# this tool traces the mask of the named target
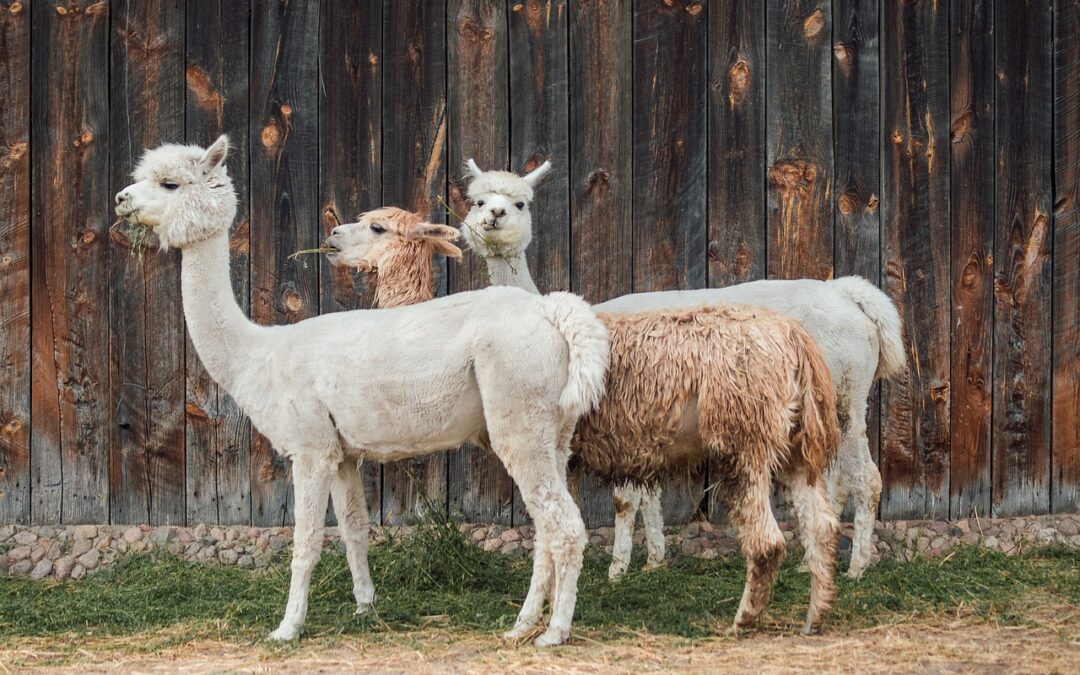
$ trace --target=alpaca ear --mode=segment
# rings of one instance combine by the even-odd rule
[[[413,226],[409,231],[409,237],[422,238],[444,241],[456,241],[461,235],[458,229],[448,225],[428,223],[424,222]]]
[[[466,166],[468,174],[474,179],[479,177],[483,172],[476,163],[473,158],[469,158],[466,162]]]
[[[446,239],[433,239],[432,242],[436,251],[449,258],[457,259],[460,263],[463,254],[460,248]]]
[[[222,134],[206,151],[198,163],[198,167],[203,175],[208,175],[220,166],[226,158],[228,151],[229,143],[227,135]]]
[[[546,160],[543,164],[521,178],[531,187],[535,187],[542,177],[548,173],[552,168],[551,160]]]

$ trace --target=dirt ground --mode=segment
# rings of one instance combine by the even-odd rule
[[[766,633],[695,640],[645,634],[611,640],[599,635],[576,634],[572,644],[551,651],[506,644],[494,636],[432,629],[408,633],[307,639],[285,648],[211,640],[180,641],[166,633],[113,638],[20,639],[0,645],[0,671],[127,672],[330,672],[357,671],[435,673],[462,672],[575,672],[590,673],[751,671],[755,673],[822,672],[1002,672],[1080,673],[1080,609],[1062,606],[1023,626],[994,625],[972,619],[906,622],[810,637]]]

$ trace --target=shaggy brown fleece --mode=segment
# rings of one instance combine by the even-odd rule
[[[590,470],[611,481],[647,484],[711,457],[726,466],[732,459],[739,474],[764,472],[773,477],[779,472],[802,467],[809,483],[816,483],[835,454],[839,441],[834,384],[817,346],[797,322],[759,308],[736,306],[721,308],[711,305],[698,308],[628,314],[600,314],[610,333],[611,357],[607,393],[597,409],[581,420],[572,447]]]

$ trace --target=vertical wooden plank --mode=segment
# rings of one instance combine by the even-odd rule
[[[838,0],[834,5],[833,42],[834,169],[836,198],[833,216],[835,227],[835,275],[840,276],[856,274],[878,284],[880,276],[880,123],[879,20],[878,3],[856,0]],[[867,433],[871,454],[878,458],[880,441],[880,389],[874,386],[868,402]]]
[[[1053,293],[1053,432],[1052,447],[1053,481],[1052,508],[1057,513],[1080,511],[1080,0],[1057,0],[1054,11],[1055,54],[1054,69],[1055,92],[1054,113],[1055,163]]]
[[[450,202],[457,213],[464,215],[469,208],[465,199],[464,162],[472,156],[483,169],[508,167],[509,100],[506,3],[501,0],[449,0],[447,12],[448,50],[448,114],[449,130]],[[449,508],[471,522],[492,522],[511,524],[513,482],[494,455],[467,446],[451,454],[448,467]],[[449,286],[452,292],[479,288],[484,285],[479,271],[482,264],[476,256],[466,256],[464,264],[451,268]]]
[[[929,0],[884,4],[882,43],[883,189],[882,229],[884,287],[896,304],[903,320],[909,363],[907,380],[883,386],[883,440],[881,466],[885,487],[881,506],[883,518],[940,517],[948,516],[949,476],[949,370],[950,286],[949,137],[949,37],[948,4]]]
[[[322,4],[319,35],[320,81],[333,85],[319,88],[319,176],[321,203],[322,236],[327,236],[338,223],[355,222],[360,212],[379,207],[381,200],[381,103],[382,85],[382,6],[378,3],[356,3],[345,0],[333,0]],[[370,293],[366,293],[361,276],[346,268],[333,268],[320,258],[322,286],[321,312],[325,313],[371,306]],[[370,515],[379,522],[381,465],[369,462],[362,465]]]
[[[31,111],[30,96],[30,12],[24,3],[7,0],[0,4],[0,91],[5,92],[5,105],[0,108],[0,523],[28,523],[30,519],[30,253],[30,163],[29,140]]]
[[[117,237],[110,250],[109,293],[110,421],[109,467],[111,523],[181,524],[185,523],[184,356],[185,333],[179,288],[179,252],[145,251],[140,260],[125,238]],[[112,7],[110,102],[110,195],[130,184],[130,173],[145,148],[184,140],[184,33],[183,4],[180,0],[116,1]]]
[[[767,89],[766,100],[768,141],[768,275],[772,278],[830,278],[833,274],[832,198],[833,185],[832,80],[830,50],[830,38],[832,33],[831,4],[810,0],[770,0],[767,4]]]
[[[319,307],[318,266],[298,264],[286,258],[297,250],[315,247],[320,242],[321,229],[318,205],[318,105],[319,3],[278,0],[253,6],[251,28],[250,136],[252,140],[250,171],[251,183],[251,278],[253,318],[261,324],[291,323],[316,315]],[[266,438],[257,433],[253,435],[251,467],[252,519],[256,525],[273,525],[291,521],[291,492],[285,463]]]
[[[632,0],[594,1],[569,3],[569,89],[571,266],[571,289],[594,304],[631,292],[633,287],[632,248],[633,244],[632,199],[632,91]],[[579,499],[587,527],[610,526],[614,518],[611,489],[580,468],[571,469],[568,478]]]
[[[529,269],[541,293],[570,290],[569,150],[568,107],[568,46],[566,0],[530,0],[526,2],[512,2],[509,15],[510,97],[513,108],[510,129],[510,167],[517,172],[529,172],[547,160],[552,160],[553,168],[536,190],[536,196],[530,208],[533,220],[533,239],[527,251]],[[514,493],[513,524],[518,525],[529,521],[527,511],[515,487]]]
[[[406,2],[387,0],[384,4],[384,42],[383,151],[382,178],[383,202],[432,215],[433,222],[448,222],[438,198],[446,199],[447,172],[446,27],[446,5],[444,1],[411,0]],[[448,454],[442,454],[394,462],[383,466],[383,513],[392,516],[386,522],[398,522],[415,517],[423,492],[435,503],[446,505]],[[439,261],[440,283],[436,286],[442,294],[445,283],[445,262]]]
[[[955,518],[977,513],[984,516],[990,513],[990,430],[992,399],[992,376],[991,367],[993,318],[992,295],[992,273],[994,237],[994,76],[993,1],[984,0],[953,0],[950,5],[951,50],[951,211],[952,285],[950,421],[951,440],[950,514]]]
[[[705,4],[691,0],[637,2],[634,9],[633,186],[634,291],[648,291],[704,287],[706,282],[706,86],[708,19]],[[706,475],[704,466],[685,477],[664,481],[663,509],[668,522],[685,521],[698,510]]]
[[[998,2],[995,7],[997,156],[994,275],[995,317],[993,351],[994,382],[993,445],[993,508],[995,515],[1022,515],[1047,512],[1050,506],[1051,304],[1051,217],[1053,112],[1052,5],[1040,0]]]
[[[248,96],[250,45],[250,3],[245,0],[186,0],[186,137],[188,142],[206,147],[222,133],[230,134],[228,169],[238,196],[238,215],[230,235],[230,278],[237,301],[245,312],[250,312],[249,283],[250,221],[248,191]],[[190,340],[186,344],[186,412],[187,523],[245,524],[251,521],[250,467],[251,425],[233,399],[212,380],[205,370]]]
[[[766,260],[765,179],[765,5],[751,0],[711,4],[709,11],[708,79],[709,83],[708,127],[709,131],[708,204],[708,281],[710,287],[723,287],[764,277]]]
[[[31,433],[32,521],[39,523],[103,523],[109,517],[108,448],[109,431],[108,300],[108,229],[112,219],[109,154],[109,4],[87,0],[62,4],[46,1],[32,2],[31,83],[32,190],[31,253],[32,395],[33,427]]]

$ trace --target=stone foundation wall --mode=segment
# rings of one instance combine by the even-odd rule
[[[123,554],[167,551],[184,559],[211,565],[235,565],[252,568],[264,568],[288,560],[292,536],[292,528],[217,527],[117,526],[28,527],[0,525],[0,576],[70,579],[79,579],[107,565]],[[879,557],[909,560],[917,555],[938,556],[961,543],[983,546],[1013,555],[1030,546],[1057,542],[1080,547],[1080,514],[1003,519],[966,519],[955,521],[899,521],[876,524],[874,541]],[[686,555],[712,559],[739,551],[734,528],[696,521],[681,528],[669,528],[667,536],[669,552],[680,551]],[[486,550],[521,556],[528,555],[533,547],[533,528],[462,524],[460,528],[464,535]],[[600,528],[590,532],[590,544],[610,551],[613,528]],[[851,524],[845,524],[840,545],[841,557],[850,553]],[[780,523],[790,548],[795,547],[796,535],[789,523]],[[372,528],[372,543],[382,540],[386,529]],[[326,541],[337,542],[336,528],[328,528]],[[393,528],[395,535],[408,536],[410,527]],[[640,529],[634,535],[635,545],[642,545],[643,533]]]

